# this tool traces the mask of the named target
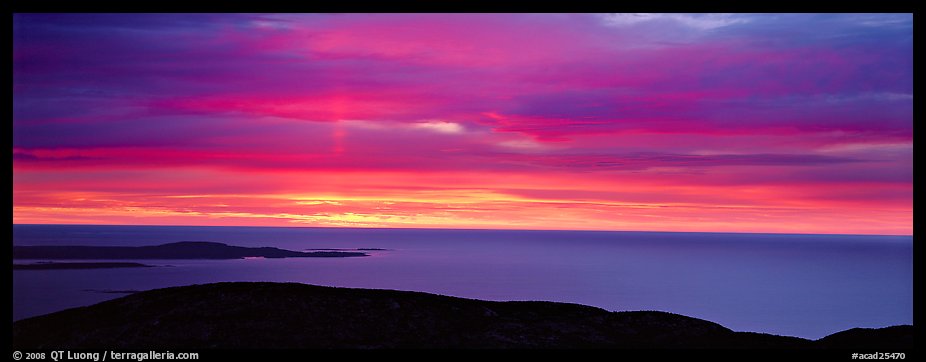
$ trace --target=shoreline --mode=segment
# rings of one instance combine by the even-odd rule
[[[126,268],[140,268],[157,267],[156,265],[152,265],[130,262],[37,262],[29,264],[13,264],[13,270],[67,270],[90,269],[103,269]]]

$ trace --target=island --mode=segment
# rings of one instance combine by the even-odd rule
[[[614,312],[584,305],[537,301],[483,301],[418,292],[328,287],[293,283],[227,282],[149,290],[92,305],[13,322],[13,348],[18,349],[143,349],[156,346],[173,350],[203,348],[282,348],[295,349],[318,348],[363,349],[427,348],[508,349],[639,348],[835,349],[903,351],[913,349],[913,326],[905,325],[874,329],[853,329],[816,340],[747,332],[735,332],[717,323],[661,311],[636,311]]]
[[[13,246],[13,259],[50,259],[61,260],[84,259],[97,259],[101,260],[114,259],[240,259],[253,257],[274,258],[321,257],[360,257],[369,255],[363,252],[329,251],[301,252],[269,247],[251,247],[231,246],[223,243],[198,241],[184,241],[152,246],[129,247],[125,246]]]
[[[310,251],[387,251],[390,249],[378,248],[309,248],[303,250]]]

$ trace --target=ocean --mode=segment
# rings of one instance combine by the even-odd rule
[[[369,257],[217,260],[143,260],[138,262],[162,266],[154,268],[64,270],[13,270],[13,321],[124,296],[128,291],[225,281],[260,281],[295,282],[329,286],[408,290],[487,300],[540,300],[585,304],[614,311],[653,310],[670,312],[717,322],[731,329],[815,339],[853,327],[873,328],[913,323],[913,236],[823,235],[722,233],[560,231],[408,229],[157,226],[13,225],[13,245],[63,245],[140,246],[182,241],[213,241],[239,246],[270,246],[293,250],[320,248],[376,248]]]

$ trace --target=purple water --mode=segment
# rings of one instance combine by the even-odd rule
[[[222,281],[281,281],[336,286],[409,290],[488,300],[542,300],[579,303],[614,310],[661,310],[714,321],[734,330],[770,333],[815,339],[853,327],[878,327],[913,323],[913,265],[912,236],[802,235],[714,233],[536,231],[485,230],[306,228],[41,225],[14,225],[13,245],[152,245],[180,241],[211,241],[243,246],[271,246],[294,250],[313,248],[385,248],[368,257],[223,260],[143,260],[138,262],[170,267],[72,270],[16,270],[13,274],[13,320],[99,302],[125,295],[99,292],[107,290],[138,290]]]

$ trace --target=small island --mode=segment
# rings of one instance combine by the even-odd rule
[[[240,259],[257,257],[270,258],[328,257],[354,257],[369,256],[362,252],[334,251],[326,251],[304,252],[281,249],[273,247],[249,247],[231,246],[223,243],[195,241],[185,241],[152,246],[129,247],[121,246],[13,246],[13,259],[47,259],[60,260],[93,259],[103,260],[114,259]]]
[[[378,248],[309,248],[303,250],[310,251],[387,251],[390,249]]]

